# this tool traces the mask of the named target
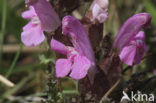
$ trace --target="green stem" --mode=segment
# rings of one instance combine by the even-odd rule
[[[20,47],[17,52],[13,61],[7,73],[6,74],[6,78],[8,78],[12,72],[14,67],[15,67],[17,61],[19,57],[23,46],[21,42],[20,45]]]
[[[3,0],[3,4],[2,13],[2,22],[1,20],[2,24],[1,25],[2,29],[1,27],[0,38],[0,64],[2,64],[2,51],[4,39],[5,31],[6,24],[7,12],[7,0]]]
[[[77,94],[79,93],[75,90],[63,90],[63,94],[67,94],[65,95],[70,94]]]

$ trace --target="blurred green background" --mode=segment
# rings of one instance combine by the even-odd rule
[[[28,21],[21,18],[21,12],[27,9],[26,8],[23,0],[0,0],[0,75],[1,75],[7,78],[15,84],[13,88],[6,85],[0,82],[0,103],[14,103],[15,100],[19,98],[25,98],[33,95],[34,97],[39,95],[43,95],[46,90],[46,86],[48,75],[48,65],[54,65],[54,52],[47,50],[48,48],[46,42],[37,47],[31,48],[26,47],[22,44],[20,39],[22,28]],[[137,13],[143,12],[147,12],[151,14],[152,18],[152,23],[149,29],[146,29],[146,42],[148,49],[148,54],[139,66],[137,71],[148,69],[152,71],[156,68],[156,0],[110,0],[109,14],[109,18],[105,25],[106,27],[106,32],[111,32],[115,36],[119,30],[121,25],[123,24],[125,20],[131,16]],[[68,95],[69,94],[77,94],[76,82],[68,78],[65,78],[63,84],[63,93]],[[80,1],[85,1],[87,3],[93,0],[77,0]],[[83,8],[85,5],[81,4],[79,8]],[[80,14],[83,14],[84,11],[82,11],[79,9]]]

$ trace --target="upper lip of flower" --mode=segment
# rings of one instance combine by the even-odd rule
[[[151,18],[150,14],[146,13],[140,13],[138,14],[137,14],[129,18],[123,25],[117,35],[114,42],[113,46],[114,48],[118,48],[118,49],[120,52],[123,48],[125,46],[134,38],[141,29],[141,28],[149,26],[151,19]]]

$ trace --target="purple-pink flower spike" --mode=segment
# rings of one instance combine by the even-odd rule
[[[118,49],[118,51],[121,51],[124,47],[124,46],[128,45],[131,40],[135,37],[142,28],[148,27],[151,21],[151,17],[150,14],[146,13],[140,13],[138,14],[137,14],[131,17],[124,23],[116,37],[114,42],[113,47]]]
[[[144,42],[145,38],[145,35],[143,31],[140,31],[135,37],[134,39],[130,41],[129,45],[125,46],[122,50],[119,56],[121,61],[126,64],[132,66],[134,64],[139,64],[142,58],[144,53],[148,51],[147,50],[145,44],[145,40]]]
[[[43,31],[49,32],[53,31],[60,25],[60,21],[58,16],[54,10],[53,9],[51,5],[45,0],[30,0],[32,1],[27,0],[26,1],[29,5],[29,10],[26,11],[22,13],[22,17],[26,19],[30,19],[30,21],[27,25],[23,27],[23,31],[21,35],[21,39],[23,43],[27,46],[35,46],[40,44],[45,38]],[[32,3],[28,3],[28,1],[30,2]]]
[[[108,19],[108,11],[109,1],[107,0],[94,0],[92,4],[91,5],[90,9],[92,13],[92,19],[93,21],[98,20],[99,23],[102,23]]]
[[[71,16],[67,16],[63,18],[62,25],[63,31],[66,36],[68,34],[72,43],[74,47],[66,46],[58,41],[54,39],[51,40],[51,49],[56,51],[62,54],[66,54],[67,55],[67,59],[58,59],[56,62],[55,69],[56,67],[56,76],[59,77],[64,77],[69,74],[70,70],[71,71],[70,76],[71,77],[78,80],[83,78],[87,75],[88,71],[91,67],[91,66],[95,65],[94,58],[94,56],[93,51],[91,46],[86,32],[82,25],[78,20]],[[66,50],[67,52],[67,53],[65,52]],[[56,44],[58,45],[55,45]]]

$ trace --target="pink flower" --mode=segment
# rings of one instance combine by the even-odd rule
[[[147,50],[145,45],[145,41],[143,40],[145,40],[145,36],[143,31],[140,31],[135,37],[134,39],[130,41],[129,45],[125,46],[122,50],[119,56],[121,61],[128,65],[132,66],[134,64],[139,64],[142,58],[144,53],[148,51]]]
[[[35,46],[41,43],[45,38],[43,31],[50,32],[54,31],[60,24],[60,21],[58,16],[50,4],[51,3],[49,3],[45,0],[32,0],[30,1],[34,3],[28,3],[32,5],[29,5],[29,10],[22,13],[22,17],[26,19],[30,19],[30,21],[27,25],[23,27],[23,31],[21,35],[22,42],[27,46]],[[26,0],[27,2],[30,0]]]
[[[138,14],[137,14],[129,18],[123,25],[117,35],[114,42],[113,47],[118,49],[118,51],[122,51],[122,50],[125,46],[129,45],[129,43],[138,33],[141,29],[149,26],[151,21],[151,17],[150,14],[146,13],[140,13]]]
[[[144,42],[145,37],[144,33],[141,29],[149,26],[151,21],[151,17],[150,14],[146,13],[139,13],[129,18],[124,24],[121,28],[115,39],[113,46],[115,48],[118,50],[120,59],[121,61],[128,65],[139,64],[141,60],[144,53],[144,52],[148,52],[147,51],[145,44],[145,40]]]
[[[70,38],[72,43],[74,47],[79,53],[79,54],[84,55],[93,63],[94,63],[94,55],[89,39],[86,31],[83,26],[78,20],[71,16],[67,16],[63,18],[62,23],[62,27],[64,35],[68,35],[72,38]]]
[[[107,0],[94,0],[92,4],[91,5],[90,9],[92,13],[92,17],[93,21],[97,20],[101,23],[102,23],[108,19],[108,11],[109,1]]]
[[[69,46],[66,46],[60,42],[54,39],[51,40],[51,49],[62,54],[63,54],[67,55],[67,59],[58,59],[56,62],[55,69],[56,67],[56,76],[59,77],[64,77],[69,74],[70,70],[71,71],[70,76],[71,77],[75,79],[81,79],[85,77],[87,75],[88,71],[92,65],[95,65],[94,58],[94,56],[93,51],[91,46],[86,32],[84,28],[80,22],[78,20],[71,16],[67,16],[63,18],[62,25],[64,35],[69,35],[71,41],[73,45],[73,47]]]

